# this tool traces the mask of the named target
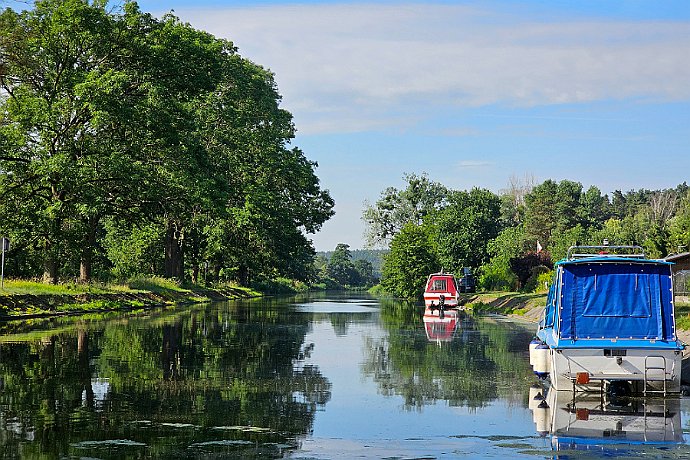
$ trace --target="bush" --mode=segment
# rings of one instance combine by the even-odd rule
[[[539,293],[548,292],[553,280],[554,271],[542,266],[533,268],[533,274],[525,285],[525,291],[530,292]]]
[[[264,294],[293,294],[299,292],[305,292],[309,290],[309,286],[302,282],[297,280],[293,280],[285,278],[278,278],[274,279],[262,279],[252,283],[252,288]]]

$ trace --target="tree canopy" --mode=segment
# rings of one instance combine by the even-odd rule
[[[426,275],[441,269],[458,273],[468,266],[479,276],[481,286],[486,289],[521,289],[544,285],[535,283],[536,278],[552,267],[552,263],[565,257],[569,246],[579,244],[600,245],[606,238],[611,244],[628,245],[641,245],[649,257],[658,258],[674,252],[687,251],[690,247],[690,192],[685,182],[673,189],[614,191],[611,198],[594,185],[584,189],[581,183],[570,180],[555,181],[550,179],[535,185],[530,181],[524,186],[511,179],[511,186],[499,195],[487,190],[475,188],[469,191],[452,190],[440,185],[415,189],[425,191],[427,196],[417,202],[434,203],[422,214],[409,213],[409,203],[403,198],[419,178],[414,175],[405,175],[410,184],[406,190],[386,189],[381,200],[373,207],[366,205],[363,214],[368,234],[380,234],[379,229],[386,228],[391,239],[390,252],[383,265],[382,286],[396,296],[412,298],[421,296]],[[407,216],[401,231],[392,216]],[[435,184],[424,175],[425,184]]]
[[[14,240],[15,275],[35,276],[42,270],[46,279],[55,282],[62,275],[89,281],[95,269],[103,277],[140,271],[195,281],[201,271],[216,279],[235,279],[246,284],[254,276],[284,275],[299,279],[308,279],[315,252],[306,234],[316,232],[333,213],[334,202],[326,190],[321,190],[315,168],[300,149],[290,145],[295,131],[290,113],[279,107],[281,100],[272,73],[240,56],[232,43],[195,29],[169,14],[159,20],[140,10],[135,2],[125,2],[119,10],[106,9],[106,3],[81,0],[42,0],[20,13],[7,8],[0,16],[0,230]],[[134,241],[140,250],[124,257]]]

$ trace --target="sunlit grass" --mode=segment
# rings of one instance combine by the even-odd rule
[[[676,327],[679,329],[690,330],[690,304],[686,303],[676,303],[675,305],[676,323]]]
[[[0,293],[6,294],[33,295],[70,295],[86,293],[97,294],[111,292],[110,289],[100,284],[80,284],[72,282],[68,283],[50,284],[32,280],[18,280],[6,279],[4,282],[4,288]]]
[[[128,280],[125,285],[132,290],[153,292],[154,293],[169,293],[173,292],[180,293],[187,293],[189,290],[182,288],[180,284],[174,280],[161,277],[157,277],[139,277]]]

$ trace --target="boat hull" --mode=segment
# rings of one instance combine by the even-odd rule
[[[640,394],[646,393],[680,393],[680,385],[682,353],[678,350],[653,348],[625,349],[625,355],[621,356],[623,350],[608,349],[608,357],[606,349],[589,349],[585,348],[575,349],[560,349],[550,348],[549,378],[553,389],[560,391],[600,391],[605,385],[615,381],[632,382],[632,392]]]
[[[439,293],[424,293],[425,308],[428,308],[433,306],[435,307],[439,305],[440,301],[440,296],[444,294],[444,302],[445,308],[456,308],[459,304],[458,299],[456,295],[449,293],[437,294]]]

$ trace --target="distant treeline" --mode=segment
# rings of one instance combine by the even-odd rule
[[[648,257],[658,258],[690,248],[690,190],[685,182],[672,189],[615,191],[609,196],[594,185],[585,190],[581,183],[568,180],[557,181],[547,180],[537,185],[529,175],[521,180],[512,177],[509,187],[498,194],[477,187],[469,191],[452,190],[432,181],[425,175],[405,175],[408,186],[402,190],[391,188],[384,190],[376,203],[366,205],[363,213],[369,244],[391,247],[382,267],[382,286],[391,293],[405,297],[415,297],[420,294],[427,275],[442,268],[459,273],[464,266],[473,267],[480,280],[480,286],[486,289],[531,290],[543,274],[551,269],[553,262],[564,257],[569,246],[577,244],[600,245],[605,239],[612,245],[640,245]]]
[[[349,249],[352,261],[360,260],[364,260],[372,264],[373,271],[376,276],[380,277],[383,263],[383,258],[388,252],[388,250],[382,249]],[[317,264],[320,259],[324,258],[326,262],[330,260],[335,251],[321,251],[317,253]]]
[[[389,251],[385,250],[350,250],[347,244],[341,243],[336,246],[335,251],[318,252],[314,264],[317,279],[331,288],[350,287],[370,287],[379,282],[381,275],[381,268],[383,261],[383,256]]]
[[[44,277],[47,281],[124,278],[141,274],[154,274],[181,280],[235,280],[245,285],[258,277],[286,277],[303,280],[314,279],[314,247],[304,234],[315,233],[333,213],[333,199],[320,186],[314,164],[290,144],[295,132],[291,114],[278,106],[281,100],[272,73],[240,56],[232,43],[195,29],[169,14],[160,19],[140,11],[135,1],[126,1],[115,7],[104,1],[68,0],[44,0],[21,12],[5,9],[0,16],[0,234],[12,240],[5,273],[15,277]]]

